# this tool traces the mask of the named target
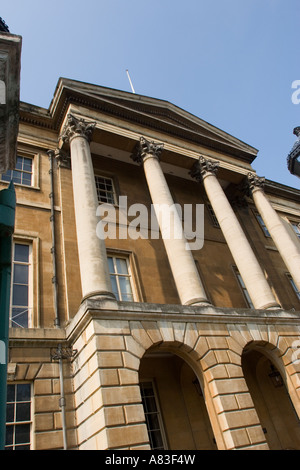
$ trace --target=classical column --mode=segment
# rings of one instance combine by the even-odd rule
[[[300,290],[300,244],[297,246],[288,233],[280,217],[272,206],[263,189],[265,180],[252,173],[248,173],[248,182],[254,203],[264,222],[288,270],[299,290]]]
[[[148,141],[142,137],[136,153],[132,156],[133,160],[143,165],[146,178],[153,205],[168,258],[180,300],[183,305],[205,305],[210,304],[207,298],[194,261],[191,252],[187,247],[187,242],[183,234],[182,223],[177,212],[165,178],[159,160],[163,145]]]
[[[203,183],[208,197],[217,218],[222,231],[237,267],[242,277],[253,304],[256,309],[278,308],[279,307],[261,268],[244,233],[234,212],[216,176],[219,163],[206,159],[202,155],[194,165],[190,173],[197,181]]]
[[[115,298],[112,292],[112,290],[107,261],[106,250],[104,240],[99,239],[96,234],[96,228],[99,220],[96,215],[96,211],[98,204],[93,168],[89,143],[95,124],[75,117],[69,114],[67,118],[67,123],[61,136],[62,140],[70,143],[74,205],[80,269],[83,299],[88,297]]]

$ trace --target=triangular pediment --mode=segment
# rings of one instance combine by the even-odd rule
[[[224,152],[249,163],[253,161],[257,154],[257,150],[240,140],[186,111],[167,101],[127,92],[64,78],[60,78],[55,91],[54,97],[49,108],[48,112],[56,123],[55,127],[58,127],[67,102],[81,103],[85,106],[92,107],[125,120],[154,129],[203,146],[212,149]]]

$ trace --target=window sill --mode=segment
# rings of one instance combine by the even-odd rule
[[[31,186],[18,183],[14,183],[14,186],[17,187],[29,189],[30,190],[39,191],[42,189],[38,186]],[[0,183],[6,185],[4,186],[9,186],[10,182],[1,180],[0,179]]]

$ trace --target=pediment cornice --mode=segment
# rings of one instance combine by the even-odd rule
[[[122,120],[176,137],[232,156],[250,164],[254,160],[257,154],[257,150],[243,142],[169,102],[121,91],[61,78],[58,83],[49,109],[41,108],[24,103],[20,104],[20,121],[56,131],[59,130],[70,104],[74,104],[89,108]]]

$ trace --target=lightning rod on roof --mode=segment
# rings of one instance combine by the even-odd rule
[[[128,77],[132,92],[133,93],[135,94],[135,91],[133,86],[132,83],[129,73],[128,69],[126,69],[126,72]]]

